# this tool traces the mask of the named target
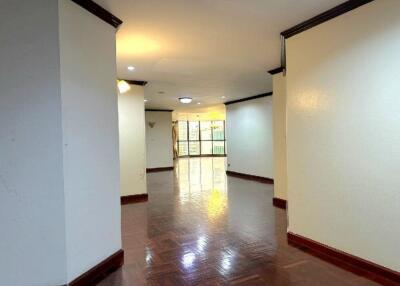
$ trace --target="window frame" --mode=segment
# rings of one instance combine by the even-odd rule
[[[201,121],[189,120],[183,121],[185,120],[179,120],[178,123],[178,129],[180,126],[179,121],[182,122],[186,122],[186,140],[180,140],[179,135],[177,139],[178,154],[178,158],[191,157],[213,157],[211,156],[218,157],[218,156],[222,157],[226,156],[226,124],[225,120],[209,120]],[[223,122],[222,126],[223,128],[223,138],[225,139],[214,139],[214,133],[212,129],[211,130],[211,140],[207,139],[208,140],[202,140],[201,135],[201,122],[211,122],[211,127],[213,124],[213,122]],[[198,140],[190,140],[189,130],[189,122],[198,122],[198,127],[199,125],[198,132]],[[214,151],[214,146],[213,142],[224,142],[224,153],[222,154],[215,154]],[[190,142],[199,142],[199,154],[201,155],[190,155]],[[212,146],[212,154],[202,154],[202,142],[211,142]],[[188,147],[187,152],[188,155],[181,155],[179,154],[180,146],[180,142],[186,142]],[[179,134],[179,129],[178,132]]]

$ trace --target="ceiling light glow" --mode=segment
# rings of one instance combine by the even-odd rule
[[[134,71],[135,69],[135,67],[133,66],[129,66],[126,68],[130,71]]]
[[[137,56],[151,55],[156,53],[160,51],[161,47],[160,43],[156,40],[143,35],[131,35],[123,37],[118,37],[117,46],[117,55],[124,56],[134,55]]]
[[[178,99],[180,100],[179,101],[184,104],[188,104],[192,102],[192,98],[188,97],[182,97]]]

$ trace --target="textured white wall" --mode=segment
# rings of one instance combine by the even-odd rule
[[[25,286],[60,285],[66,283],[65,232],[63,182],[61,112],[58,41],[58,10],[57,1],[2,0],[0,4],[0,62],[0,234],[0,285]]]
[[[226,122],[227,154],[228,170],[241,173],[265,177],[269,178],[273,178],[273,136],[272,113],[272,96],[257,99],[229,105],[226,106],[227,117]]]
[[[120,145],[121,196],[123,196],[147,193],[146,180],[146,150],[145,127],[144,94],[144,90],[143,86],[131,85],[131,89],[127,92],[118,96],[119,127]]]
[[[286,151],[286,77],[283,76],[282,72],[277,74],[273,75],[273,145],[274,155],[273,153],[274,161],[274,197],[287,200],[287,168],[286,164],[287,160]]]
[[[151,111],[149,112],[145,112],[146,132],[146,136],[147,168],[169,167],[173,167],[173,154],[172,131],[172,112],[159,112]],[[149,121],[150,122],[156,123],[152,129],[149,125]]]
[[[394,0],[372,2],[357,9],[291,38],[287,42],[287,122],[289,230],[330,246],[398,271],[400,270],[400,230],[399,226],[400,210],[400,181],[398,172],[400,167],[400,23],[400,1]]]
[[[71,1],[59,0],[60,28],[61,91],[63,120],[63,137],[66,233],[68,282],[70,281],[111,255],[121,248],[119,167],[118,126],[117,91],[116,82],[115,29]]]

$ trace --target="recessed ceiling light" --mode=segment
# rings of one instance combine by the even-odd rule
[[[227,98],[225,96],[221,96],[222,100],[223,99]]]
[[[148,100],[149,99],[144,99],[144,102],[147,102]]]
[[[199,102],[196,104],[200,105],[202,103]]]
[[[126,68],[130,71],[134,71],[135,69],[135,67],[133,66],[129,66]]]
[[[183,97],[179,98],[179,101],[184,104],[187,104],[192,102],[192,98],[188,97]]]

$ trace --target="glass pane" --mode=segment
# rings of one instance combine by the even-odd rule
[[[212,125],[213,133],[213,140],[225,140],[224,135],[224,121],[213,121]]]
[[[202,121],[200,122],[201,130],[201,140],[212,140],[211,127],[211,121]]]
[[[208,155],[212,154],[212,141],[202,141],[201,144],[201,154],[204,155]]]
[[[181,141],[187,141],[187,122],[185,121],[179,121],[178,124],[178,140]]]
[[[194,142],[189,142],[189,155],[200,155],[200,142],[198,141]]]
[[[189,140],[199,140],[199,122],[197,121],[189,121]]]
[[[179,149],[178,151],[179,155],[180,156],[186,156],[190,155],[188,153],[188,142],[180,142],[178,143]]]
[[[213,154],[220,155],[224,155],[225,153],[224,146],[224,142],[218,141],[214,141],[213,144]]]

